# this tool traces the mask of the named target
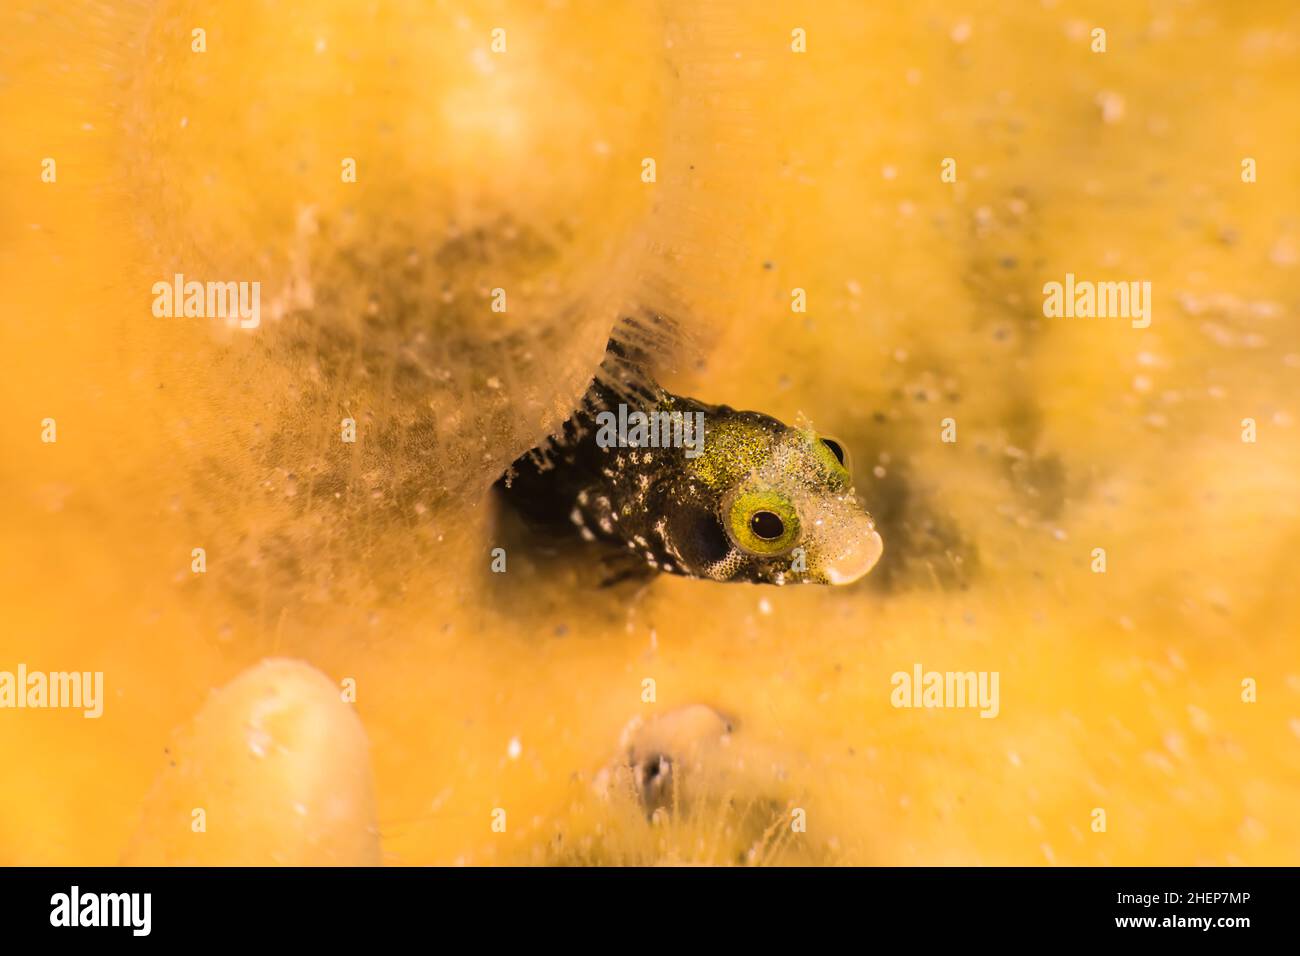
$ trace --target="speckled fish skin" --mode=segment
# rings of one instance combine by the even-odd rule
[[[647,570],[718,581],[774,584],[811,583],[849,584],[871,571],[884,549],[869,513],[852,489],[849,471],[839,459],[838,446],[807,430],[793,428],[767,415],[677,396],[657,387],[649,388],[633,410],[703,415],[704,447],[601,447],[598,414],[613,410],[626,398],[598,381],[592,387],[583,406],[549,447],[521,457],[500,484],[508,500],[523,512],[591,542],[620,550]]]

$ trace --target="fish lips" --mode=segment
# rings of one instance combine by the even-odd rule
[[[849,585],[863,578],[876,566],[883,554],[884,544],[872,518],[855,498],[849,498],[840,504],[849,506],[834,509],[835,513],[814,522],[819,554],[816,569],[819,578],[826,583],[837,586]]]

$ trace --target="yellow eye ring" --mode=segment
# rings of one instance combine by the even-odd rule
[[[838,440],[830,436],[819,436],[820,443],[829,451],[836,460],[840,467],[851,472],[851,461],[847,448]]]
[[[737,546],[750,554],[767,557],[780,555],[789,550],[799,540],[800,524],[796,509],[788,498],[776,491],[764,490],[738,493],[727,509],[726,524],[728,534]]]
[[[848,451],[838,440],[826,436],[812,435],[812,450],[832,482],[836,485],[847,486],[851,480],[851,461]]]

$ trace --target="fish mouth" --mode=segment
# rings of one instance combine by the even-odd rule
[[[875,567],[883,553],[883,541],[870,518],[864,517],[861,527],[853,530],[843,544],[823,564],[822,571],[828,583],[835,586],[852,584],[866,575]]]

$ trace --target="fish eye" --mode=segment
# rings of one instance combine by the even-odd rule
[[[821,441],[831,452],[842,466],[846,464],[846,455],[843,446],[838,442],[833,439],[827,438],[822,438]]]
[[[740,492],[724,506],[722,516],[726,533],[732,542],[745,553],[759,557],[774,557],[785,553],[799,541],[801,524],[797,510],[789,497],[778,489],[760,488]]]
[[[750,520],[750,528],[756,536],[766,541],[771,541],[779,538],[785,533],[785,525],[780,516],[771,511],[761,510],[754,513]]]

